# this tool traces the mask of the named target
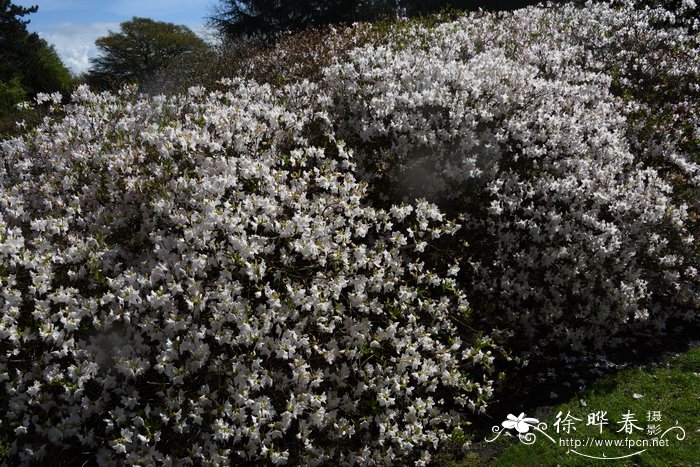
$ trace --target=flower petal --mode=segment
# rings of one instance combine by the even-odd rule
[[[530,427],[528,424],[521,421],[516,424],[516,430],[520,433],[526,433],[528,432]]]
[[[507,429],[510,429],[515,428],[518,422],[516,421],[507,420],[507,421],[502,422],[502,426]]]

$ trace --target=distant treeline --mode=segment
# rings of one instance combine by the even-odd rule
[[[280,31],[296,30],[317,26],[367,21],[396,16],[413,17],[430,14],[444,10],[511,10],[542,2],[535,0],[222,0],[210,19],[211,24],[227,37],[234,37],[245,34],[272,33]]]

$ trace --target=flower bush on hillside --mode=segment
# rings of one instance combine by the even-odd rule
[[[390,463],[441,442],[468,413],[483,410],[491,394],[493,358],[489,339],[474,335],[464,324],[468,303],[454,280],[455,266],[434,261],[429,245],[460,228],[425,200],[381,210],[364,205],[365,185],[355,180],[350,152],[323,129],[328,124],[311,110],[293,114],[275,102],[286,97],[265,86],[236,81],[229,92],[208,94],[196,87],[183,97],[142,99],[93,93],[81,87],[61,121],[47,121],[28,139],[3,142],[0,255],[1,432],[11,440],[8,454],[22,464],[56,458],[57,452],[90,450],[101,464],[234,464],[245,461],[324,463]]]
[[[291,83],[263,84],[239,79],[223,81],[218,92],[196,87],[173,97],[95,94],[82,86],[67,107],[55,104],[57,113],[24,137],[0,142],[0,443],[12,463],[191,464],[425,464],[434,449],[475,412],[483,412],[492,395],[502,346],[525,358],[559,355],[586,359],[624,341],[639,326],[663,327],[671,317],[695,319],[700,305],[697,240],[698,148],[697,25],[666,10],[592,4],[583,9],[570,6],[526,9],[506,14],[474,13],[441,25],[401,22],[382,40],[349,51],[347,40],[322,50],[343,50],[343,57],[321,71],[316,82],[304,81],[305,66],[291,68]],[[261,76],[276,77],[280,67],[261,67]],[[268,56],[284,57],[284,47]]]
[[[698,306],[697,248],[688,227],[688,207],[675,198],[671,185],[648,148],[636,142],[633,116],[644,104],[615,96],[613,83],[627,82],[651,36],[656,45],[674,37],[678,57],[697,57],[698,43],[682,25],[656,30],[654,18],[669,16],[664,10],[637,10],[600,4],[585,7],[529,8],[507,15],[473,14],[431,29],[417,27],[402,31],[391,44],[356,49],[347,60],[326,69],[325,83],[332,91],[330,110],[340,135],[355,149],[361,177],[369,181],[376,199],[381,203],[425,197],[452,213],[465,216],[465,228],[459,233],[470,244],[471,266],[463,268],[462,282],[477,310],[515,346],[529,351],[553,346],[580,357],[607,348],[623,339],[621,332],[639,324],[662,327],[671,316],[695,317]],[[661,155],[680,169],[686,184],[697,183],[697,166],[668,133]],[[690,84],[698,75],[698,65],[674,61],[660,65]],[[646,40],[619,57],[616,39],[631,40],[633,29]],[[652,76],[637,81],[651,82],[658,74],[645,70]]]

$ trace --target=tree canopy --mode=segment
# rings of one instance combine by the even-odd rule
[[[35,33],[30,33],[27,29],[28,20],[27,16],[38,11],[38,6],[24,7],[13,4],[10,0],[0,0],[0,138],[16,134],[19,130],[15,123],[20,120],[36,122],[36,114],[26,111],[20,111],[17,107],[18,103],[31,99],[38,93],[68,92],[73,85],[73,77],[64,65],[53,47]]]
[[[186,26],[156,21],[151,19],[135,17],[120,24],[120,31],[114,32],[110,31],[108,35],[97,39],[96,44],[101,54],[92,60],[92,66],[89,73],[90,81],[106,83],[112,82],[141,82],[149,76],[166,66],[174,58],[206,49],[207,44]]]
[[[333,23],[360,21],[388,15],[396,14],[398,4],[397,0],[296,0],[292,1],[280,0],[223,0],[209,19],[211,24],[225,36],[232,37],[243,34],[262,33],[300,29],[307,27]]]
[[[29,93],[63,91],[68,90],[72,82],[72,78],[53,47],[35,33],[28,32],[26,25],[30,22],[24,17],[37,11],[38,7],[23,7],[12,4],[9,0],[0,0],[0,81],[7,83],[13,82],[18,83]]]
[[[267,33],[299,29],[328,24],[373,20],[395,15],[416,16],[450,8],[466,10],[479,8],[501,10],[513,9],[536,3],[536,0],[222,0],[209,19],[210,24],[226,37],[234,37],[244,34]]]
[[[38,11],[38,6],[24,7],[12,4],[9,0],[0,0],[0,43],[4,47],[0,48],[0,53],[5,53],[10,45],[17,40],[28,34],[25,26],[30,22],[21,18],[27,15]]]

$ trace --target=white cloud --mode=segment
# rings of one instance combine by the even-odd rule
[[[78,74],[87,71],[90,65],[89,58],[94,57],[97,53],[94,41],[99,37],[106,35],[109,30],[117,31],[120,23],[102,23],[80,24],[65,22],[51,25],[44,25],[37,33],[48,42],[54,45],[60,57],[64,63],[73,73]]]

